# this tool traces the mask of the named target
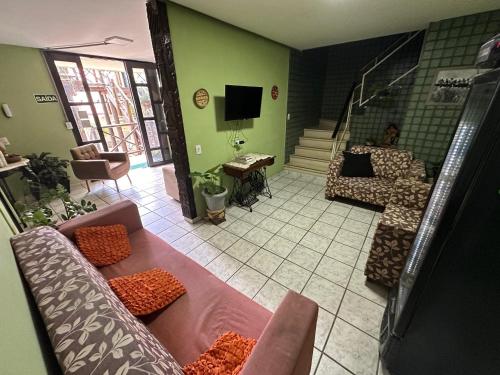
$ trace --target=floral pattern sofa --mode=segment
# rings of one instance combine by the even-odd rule
[[[356,153],[371,153],[371,160],[375,175],[375,177],[345,177],[341,176],[342,163],[344,159],[343,155],[339,155],[330,162],[325,193],[326,198],[331,199],[337,196],[343,197],[385,207],[388,203],[392,193],[396,179],[401,178],[405,178],[422,181],[426,178],[424,162],[420,160],[413,160],[411,151],[356,145],[351,148],[351,152]]]
[[[404,178],[397,178],[387,205],[378,223],[364,272],[368,279],[389,287],[397,285],[402,271],[405,265],[408,254],[418,229],[430,192],[431,184]]]

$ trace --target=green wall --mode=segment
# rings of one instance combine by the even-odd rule
[[[32,319],[32,313],[10,245],[9,238],[15,233],[12,224],[0,202],[0,295],[2,299],[2,307],[0,311],[0,374],[5,375],[34,374],[40,375],[58,373],[57,364],[51,361],[49,354],[47,362],[41,348],[46,347],[48,354],[52,351],[51,347],[41,343],[38,338],[36,330],[37,322]]]
[[[50,152],[54,155],[67,159],[71,159],[69,149],[77,144],[76,143],[71,130],[65,128],[65,118],[62,106],[58,103],[37,104],[32,94],[57,94],[43,57],[39,49],[0,44],[0,104],[7,103],[13,112],[13,118],[7,118],[0,109],[0,137],[7,137],[10,143],[7,147],[8,152],[22,155],[33,153]],[[19,173],[8,178],[10,187],[17,199],[27,192],[27,185],[19,181]],[[71,168],[68,168],[68,174],[72,176]]]
[[[39,153],[43,151],[51,152],[55,155],[66,158],[70,157],[69,148],[76,144],[71,130],[67,130],[64,125],[65,119],[62,108],[59,103],[36,104],[33,94],[57,94],[42,55],[38,49],[6,45],[0,45],[0,103],[8,103],[14,115],[10,120],[0,112],[0,136],[6,136],[11,144],[8,148],[9,152],[24,154],[34,152]]]
[[[287,92],[288,88],[289,48],[177,5],[168,3],[168,15],[172,39],[179,91],[191,171],[203,171],[234,158],[233,149],[229,143],[231,124],[224,121],[224,96],[225,84],[263,86],[261,118],[239,122],[247,139],[243,151],[264,153],[276,155],[275,165],[267,170],[270,175],[282,169],[284,160]],[[193,102],[193,93],[200,88],[204,88],[209,92],[210,102],[206,108],[198,109]],[[198,216],[204,215],[205,205],[198,189],[194,189]],[[280,94],[276,101],[272,100],[270,93],[272,85],[278,85]],[[199,143],[202,147],[202,155],[196,155],[194,147]],[[225,178],[226,187],[230,182]]]
[[[430,106],[426,104],[428,95],[437,71],[443,68],[473,66],[480,46],[490,38],[500,32],[500,10],[488,12],[434,22],[429,25],[419,62],[416,78],[403,123],[403,128],[399,142],[399,147],[413,150],[416,157],[431,162],[438,162],[442,160],[446,153],[462,108],[450,106]]]

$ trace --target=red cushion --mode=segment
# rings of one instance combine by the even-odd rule
[[[146,315],[156,311],[170,304],[186,292],[184,286],[171,274],[159,268],[155,268],[147,271],[126,276],[118,277],[107,281],[113,291],[133,315],[137,316]]]
[[[77,246],[84,256],[95,266],[102,266],[114,264],[128,257],[131,252],[131,246],[129,241],[126,227],[121,224],[116,225],[87,227],[77,228],[74,234]]]
[[[219,337],[207,351],[200,356],[198,360],[183,367],[183,370],[186,375],[235,375],[240,373],[244,363],[249,356],[256,343],[256,339],[246,338],[234,332],[227,332]]]

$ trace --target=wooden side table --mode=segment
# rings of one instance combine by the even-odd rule
[[[266,168],[274,164],[275,156],[262,154],[248,154],[253,160],[248,163],[241,163],[236,160],[223,164],[223,170],[225,174],[233,177],[234,183],[231,195],[229,201],[230,204],[234,202],[239,206],[248,208],[252,213],[252,205],[258,201],[257,195],[263,195],[272,198],[272,194],[269,186],[267,180]]]

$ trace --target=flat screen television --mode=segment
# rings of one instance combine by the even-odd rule
[[[262,94],[263,88],[261,87],[241,86],[231,85],[225,85],[225,121],[248,119],[260,117]]]

